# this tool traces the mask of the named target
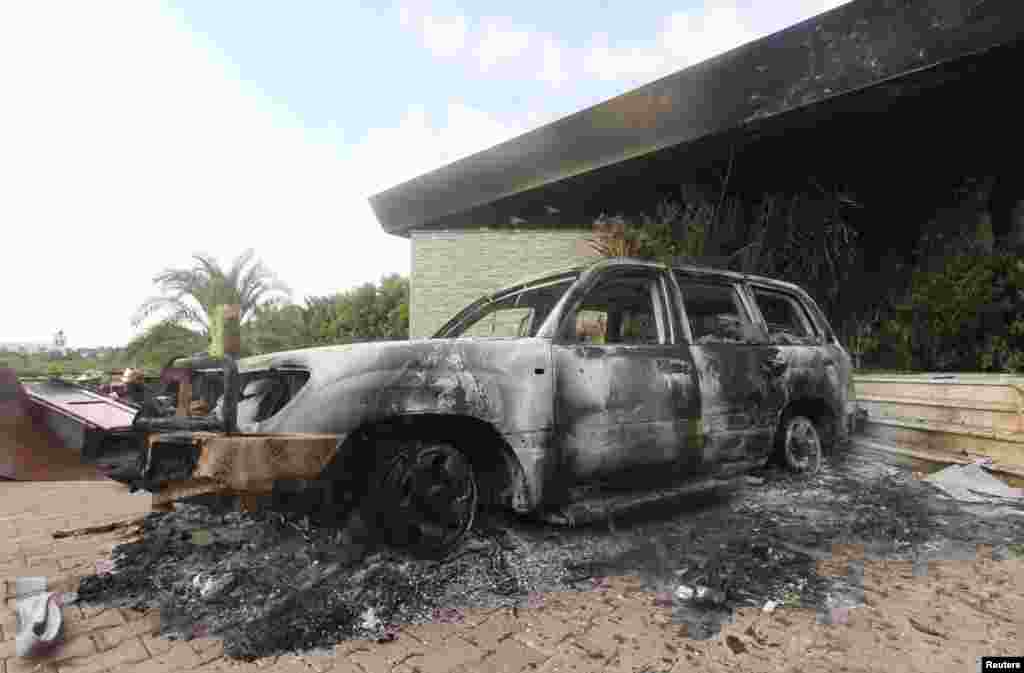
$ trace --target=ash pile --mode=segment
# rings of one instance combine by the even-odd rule
[[[242,660],[323,649],[349,638],[391,639],[394,625],[436,621],[456,608],[517,606],[524,603],[529,593],[561,588],[559,568],[540,577],[508,557],[511,544],[500,531],[480,526],[443,560],[424,560],[369,543],[356,515],[342,528],[318,525],[307,516],[266,510],[251,513],[218,511],[204,506],[177,504],[174,512],[149,514],[144,521],[141,540],[116,547],[109,572],[83,578],[79,590],[79,603],[137,609],[160,609],[161,636],[172,639],[223,638],[225,655]]]
[[[115,548],[112,572],[84,578],[79,587],[80,603],[161,611],[162,635],[169,638],[220,637],[228,657],[250,659],[329,648],[345,639],[390,639],[396,625],[451,620],[459,609],[532,606],[546,592],[592,589],[610,575],[639,575],[656,603],[668,608],[694,639],[714,637],[739,607],[809,607],[833,623],[864,602],[864,560],[895,559],[913,562],[915,573],[926,572],[929,560],[975,557],[978,543],[994,545],[993,558],[1005,556],[1010,545],[1024,539],[1024,517],[975,513],[978,505],[944,497],[931,483],[866,455],[850,455],[803,480],[771,469],[749,477],[741,490],[701,494],[659,509],[574,528],[557,527],[484,513],[464,540],[442,560],[426,560],[368,542],[365,528],[355,515],[341,525],[268,509],[249,514],[180,503],[172,513],[147,515],[140,540]],[[834,544],[861,545],[864,556],[822,577],[817,564],[832,560]]]

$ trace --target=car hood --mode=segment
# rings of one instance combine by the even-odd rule
[[[310,379],[283,410],[260,430],[315,432],[342,432],[369,420],[408,413],[453,413],[468,414],[504,427],[525,411],[518,400],[535,398],[538,404],[550,395],[550,356],[549,341],[537,338],[503,339],[460,338],[370,342],[284,352],[249,358],[240,362],[240,371],[248,372],[277,368],[301,368],[310,371]],[[539,409],[527,415],[534,416],[540,413]]]
[[[238,362],[239,372],[245,373],[276,368],[307,368],[315,379],[333,379],[348,372],[375,368],[383,366],[390,369],[397,363],[426,358],[429,363],[436,365],[442,364],[436,359],[442,354],[477,353],[482,354],[504,352],[537,343],[539,339],[531,338],[454,338],[381,341],[334,345],[278,352],[244,358]]]

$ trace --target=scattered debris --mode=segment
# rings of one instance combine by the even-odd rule
[[[725,643],[734,654],[740,654],[746,652],[747,648],[744,644],[741,639],[733,635],[727,635],[725,639]]]
[[[61,529],[52,533],[52,537],[58,539],[106,533],[124,529],[132,529],[141,528],[144,518],[133,518],[135,519],[122,520],[109,523],[73,529]]]
[[[765,602],[765,603],[762,609],[763,612],[770,613],[774,612],[778,604],[775,600],[769,600]]]
[[[755,485],[757,486],[762,485],[766,482],[763,478],[751,475],[746,475],[745,480],[748,485]]]
[[[193,587],[197,589],[201,598],[205,600],[210,600],[216,598],[235,583],[236,577],[234,573],[227,573],[218,577],[210,575],[196,575],[193,579]]]
[[[913,617],[909,617],[908,621],[914,629],[922,633],[938,637],[945,639],[950,638],[948,634],[941,631],[932,626],[925,624]]]
[[[965,502],[990,502],[994,499],[1022,499],[1022,488],[1012,488],[989,473],[979,463],[968,465],[952,465],[930,475],[924,479],[954,499]]]
[[[20,657],[38,657],[50,654],[62,643],[63,633],[63,605],[73,603],[77,598],[76,593],[57,593],[47,591],[46,577],[22,577],[15,580],[15,588],[17,626],[15,648],[16,655]]]

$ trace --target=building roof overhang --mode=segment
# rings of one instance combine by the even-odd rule
[[[574,182],[629,162],[749,127],[785,126],[786,118],[852,93],[885,85],[929,77],[929,72],[1024,37],[1024,4],[1018,0],[857,0],[673,74],[374,195],[369,200],[385,232],[407,236],[412,229],[445,226],[470,211],[575,178]]]

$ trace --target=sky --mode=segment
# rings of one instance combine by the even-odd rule
[[[62,328],[70,348],[124,344],[137,333],[130,320],[139,303],[156,292],[152,277],[164,268],[188,266],[193,252],[212,254],[226,265],[248,247],[293,289],[293,300],[342,291],[390,273],[409,273],[409,240],[383,233],[367,201],[371,195],[705,59],[843,4],[842,0],[575,1],[498,3],[398,2],[228,0],[0,2],[0,285],[3,289],[0,342],[47,342]]]

